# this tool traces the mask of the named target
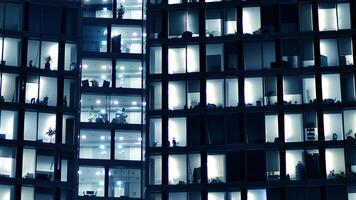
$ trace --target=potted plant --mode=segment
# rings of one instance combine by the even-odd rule
[[[117,10],[117,15],[118,19],[123,19],[123,17],[125,13],[125,8],[121,2],[120,5],[118,9]]]
[[[45,69],[50,70],[50,64],[52,60],[51,56],[47,56],[45,59],[45,63],[46,61],[45,65]]]
[[[208,37],[213,37],[214,36],[214,32],[212,31],[207,31],[206,33]]]
[[[50,141],[48,142],[52,143],[52,139],[55,135],[56,134],[56,130],[55,130],[50,127],[48,131],[45,133],[50,139]]]
[[[92,83],[92,87],[99,87],[99,84],[97,80],[91,80],[90,82]]]
[[[98,111],[95,110],[94,106],[91,106],[90,109],[89,113],[89,117],[88,121],[90,122],[94,122],[94,121],[96,118]]]

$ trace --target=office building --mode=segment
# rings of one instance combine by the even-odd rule
[[[153,200],[295,200],[325,199],[330,200],[355,199],[355,127],[356,123],[355,90],[355,44],[356,12],[355,1],[243,0],[239,1],[205,0],[151,0],[147,5],[147,88],[148,92],[147,129],[147,185],[146,199]]]
[[[84,200],[88,199],[209,200],[356,200],[356,72],[355,68],[356,32],[356,3],[352,0],[152,0],[52,0],[1,0],[0,8],[0,200]]]
[[[143,78],[145,38],[143,4],[142,0],[137,1],[113,0],[84,0],[82,6],[82,19],[81,27],[82,31],[81,66],[81,86],[80,119],[80,129],[78,145],[79,154],[78,183],[78,193],[79,199],[86,199],[90,197],[103,197],[107,199],[121,198],[130,199],[142,199],[144,186],[142,181],[143,165],[143,115],[144,101]]]
[[[144,103],[142,77],[144,65],[143,11],[142,2],[98,1],[12,1],[0,1],[1,56],[0,151],[0,200],[7,200],[64,200],[98,198],[112,199],[117,198],[142,199],[142,133],[143,107]]]
[[[50,200],[54,199],[67,200],[72,200],[73,190],[76,185],[76,165],[77,161],[75,135],[77,131],[79,94],[79,63],[77,51],[79,45],[79,2],[73,1],[60,1],[56,2],[48,1],[0,1],[0,53],[1,57],[0,74],[1,95],[0,106],[0,200],[18,200],[22,199],[31,200]]]

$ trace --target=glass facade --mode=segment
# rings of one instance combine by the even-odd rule
[[[146,102],[144,97],[145,49],[145,10],[143,9],[144,1],[103,0],[84,0],[82,9],[81,78],[80,119],[80,131],[78,135],[79,165],[78,199],[96,198],[109,199],[144,199],[144,179],[143,175],[144,157],[143,151],[144,147],[144,109]]]
[[[79,2],[73,1],[63,1],[60,6],[57,2],[40,2],[8,1],[0,1],[0,53],[1,57],[0,72],[0,199],[5,200],[71,200],[74,194],[72,189],[77,186],[76,170],[75,137],[79,116],[79,64],[77,48],[79,44],[78,25]]]
[[[63,0],[43,1],[1,0],[0,8],[0,200],[84,200],[88,199],[209,200],[356,200],[355,176],[356,172],[356,105],[355,56],[356,3],[352,0],[169,0]]]
[[[148,4],[147,81],[148,99],[146,120],[147,124],[148,184],[146,198],[152,200],[174,200],[178,199],[201,200],[246,200],[355,199],[353,168],[354,139],[355,85],[354,58],[355,37],[352,31],[355,27],[355,1],[310,1],[282,0],[261,1],[243,0],[239,1],[221,0],[150,0]]]

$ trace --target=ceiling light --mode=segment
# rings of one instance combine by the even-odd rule
[[[105,149],[105,145],[100,145],[100,149]]]
[[[105,139],[105,136],[101,136],[100,139],[103,140]]]
[[[134,105],[137,105],[137,103],[138,102],[134,101],[133,100],[132,105],[136,106]]]
[[[119,140],[123,141],[121,140],[124,140],[124,137],[120,136],[119,139]]]
[[[125,67],[124,66],[120,66],[120,70],[125,70]]]
[[[102,102],[100,100],[96,100],[96,104],[100,104]]]

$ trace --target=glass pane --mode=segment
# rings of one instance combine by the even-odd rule
[[[90,167],[80,166],[78,171],[79,177],[79,182],[78,195],[81,196],[102,197],[104,197],[104,188],[105,186],[104,181],[105,173],[104,168],[100,167]]]

